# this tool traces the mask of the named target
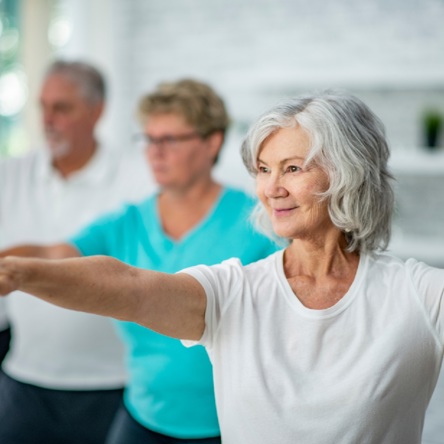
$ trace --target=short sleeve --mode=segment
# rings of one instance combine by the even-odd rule
[[[182,342],[187,346],[199,344],[207,348],[211,348],[218,331],[224,313],[230,304],[234,297],[241,297],[243,268],[240,260],[236,258],[232,258],[214,266],[206,266],[202,265],[188,268],[181,271],[194,277],[203,286],[207,299],[207,303],[205,315],[205,329],[202,337],[198,342],[186,341]]]
[[[443,345],[444,343],[444,269],[435,268],[410,258],[406,263],[407,268],[413,284],[428,314],[429,318],[439,337]]]

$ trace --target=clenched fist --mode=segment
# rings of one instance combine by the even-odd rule
[[[8,257],[0,259],[0,296],[4,296],[19,288],[20,280],[20,268],[19,263],[21,259],[13,257]]]

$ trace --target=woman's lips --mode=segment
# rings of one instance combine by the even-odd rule
[[[290,208],[273,208],[272,210],[274,215],[278,217],[283,217],[288,215],[292,213],[294,210],[298,208],[299,207],[292,207]]]

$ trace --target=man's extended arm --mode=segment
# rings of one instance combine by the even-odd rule
[[[59,244],[48,245],[28,244],[18,245],[4,250],[0,250],[0,258],[9,256],[32,257],[46,259],[61,259],[73,257],[80,257],[81,255],[77,249],[71,245],[66,243],[61,243]]]

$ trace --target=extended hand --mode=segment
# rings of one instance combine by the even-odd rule
[[[4,296],[15,290],[19,289],[20,279],[20,268],[17,263],[17,258],[11,257],[0,259],[0,296]]]

